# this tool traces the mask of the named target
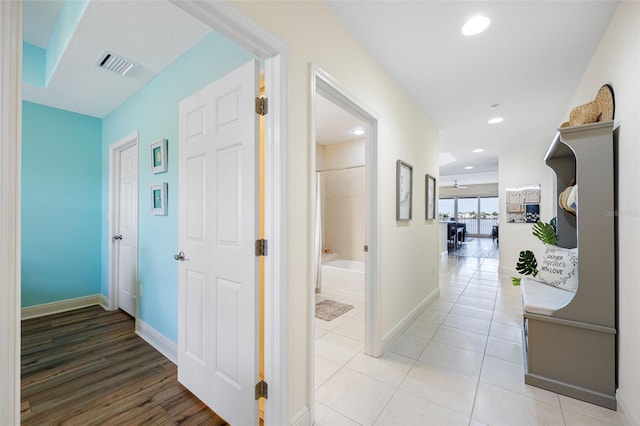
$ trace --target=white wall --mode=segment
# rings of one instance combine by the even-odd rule
[[[640,181],[640,170],[638,163],[640,156],[640,2],[623,1],[618,8],[567,110],[567,114],[572,107],[591,101],[602,84],[612,84],[615,96],[615,121],[619,122],[618,205],[618,239],[619,321],[618,325],[619,375],[618,399],[636,424],[640,424],[640,325],[640,287],[638,283],[637,263],[640,252],[640,198],[637,194]]]
[[[424,174],[438,175],[438,160],[437,129],[354,38],[327,9],[323,2],[315,1],[294,2],[255,2],[232,2],[238,9],[285,41],[290,46],[290,122],[288,210],[288,247],[290,255],[287,272],[289,285],[288,306],[291,317],[288,336],[290,344],[288,359],[290,382],[289,416],[297,421],[309,408],[311,391],[308,387],[308,299],[311,286],[309,282],[310,236],[309,209],[311,199],[309,178],[315,164],[310,165],[309,120],[309,64],[312,63],[329,74],[343,87],[373,110],[379,121],[378,136],[379,257],[378,274],[381,291],[379,298],[383,301],[381,335],[389,333],[407,314],[437,288],[437,275],[431,271],[438,266],[438,221],[425,222]],[[413,164],[414,180],[414,221],[400,224],[395,221],[395,165],[398,158]]]
[[[540,217],[542,222],[549,222],[555,215],[555,201],[553,177],[553,171],[544,163],[544,156],[551,139],[525,149],[504,154],[499,157],[499,191],[500,243],[499,256],[500,272],[510,276],[517,276],[515,269],[520,250],[530,250],[534,252],[537,259],[541,259],[544,253],[544,246],[537,238],[532,235],[532,224],[522,223],[506,223],[506,189],[537,184],[541,184],[541,194]]]

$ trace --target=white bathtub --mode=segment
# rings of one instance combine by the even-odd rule
[[[365,262],[339,259],[338,259],[322,263],[321,269],[321,279],[320,294],[330,298],[345,301],[364,302],[365,278]]]

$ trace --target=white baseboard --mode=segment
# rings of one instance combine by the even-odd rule
[[[440,295],[440,289],[439,286],[431,293],[387,333],[383,336],[382,343],[382,352],[384,353],[393,344],[395,340],[403,334],[415,321]]]
[[[178,352],[177,344],[172,341],[149,325],[138,319],[135,320],[135,330],[138,335],[172,362],[177,365],[177,350]]]
[[[23,320],[73,310],[90,306],[102,305],[104,296],[100,294],[92,295],[55,302],[38,305],[22,308],[21,313],[21,317]]]
[[[291,426],[306,426],[314,424],[310,416],[310,411],[308,407],[305,407],[297,413],[291,420]]]
[[[625,425],[629,424],[635,426],[640,426],[639,416],[628,409],[628,405],[623,394],[618,390],[616,393],[616,397],[618,404],[618,412],[630,423],[624,423]]]

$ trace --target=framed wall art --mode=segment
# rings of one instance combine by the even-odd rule
[[[167,139],[160,139],[150,145],[151,165],[151,171],[155,174],[165,172],[167,171]]]
[[[537,223],[540,219],[541,184],[533,184],[531,185],[506,189],[506,201],[507,223]]]
[[[409,164],[401,160],[397,160],[396,165],[396,221],[408,221],[412,219],[412,187],[413,183],[412,174],[412,166]]]
[[[426,204],[425,208],[426,220],[434,220],[436,217],[436,178],[426,173],[425,178],[425,194]]]
[[[151,204],[151,211],[153,215],[167,215],[167,183],[166,182],[162,183],[156,184],[150,186]]]

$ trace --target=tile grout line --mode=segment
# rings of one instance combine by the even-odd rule
[[[484,363],[486,355],[487,345],[488,347],[488,341],[491,329],[491,326],[493,322],[493,318],[495,311],[495,301],[497,298],[497,292],[494,300],[493,307],[491,314],[491,318],[489,324],[489,330],[486,337],[484,350],[482,356],[482,361],[476,384],[476,388],[474,394],[474,396],[471,408],[471,413],[469,419],[469,426],[474,419],[474,413],[476,406],[477,396],[478,398],[479,387],[481,380],[482,372],[484,368]]]

